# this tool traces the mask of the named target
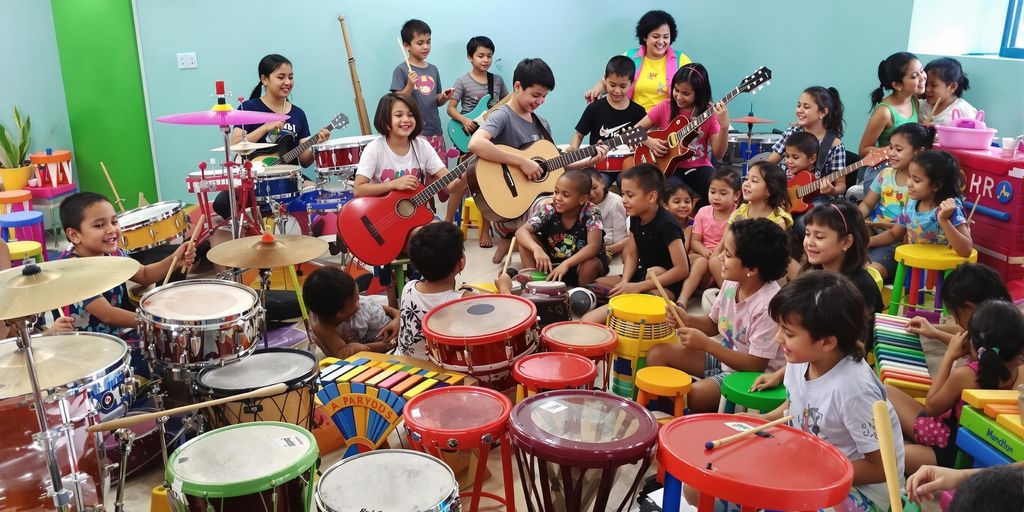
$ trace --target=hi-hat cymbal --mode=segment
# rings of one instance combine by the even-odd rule
[[[33,315],[99,295],[127,281],[139,270],[140,264],[131,258],[123,257],[91,257],[50,261],[13,268],[0,272],[0,319],[5,320]]]
[[[269,143],[254,143],[244,139],[240,142],[231,146],[230,145],[230,150],[236,154],[245,155],[249,154],[257,150],[273,147],[277,144]],[[210,149],[211,152],[224,152],[224,146]]]
[[[264,235],[247,237],[225,242],[214,247],[208,252],[207,257],[213,263],[227,267],[244,268],[274,268],[300,264],[322,256],[328,249],[327,242],[310,236],[281,234],[275,235],[264,234]]]

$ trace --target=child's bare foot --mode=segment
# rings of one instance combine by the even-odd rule
[[[484,231],[480,234],[479,241],[479,247],[484,248],[489,248],[493,247],[493,242],[489,232]]]
[[[496,247],[496,249],[492,257],[492,263],[497,264],[501,263],[506,256],[508,250],[511,243],[511,239],[499,238]]]

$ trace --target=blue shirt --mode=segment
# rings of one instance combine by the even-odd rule
[[[293,104],[283,127],[279,132],[268,132],[263,138],[256,142],[276,143],[283,135],[288,134],[293,136],[294,140],[285,150],[290,150],[299,145],[299,140],[310,136],[310,129],[306,115],[302,109]],[[260,98],[253,98],[244,101],[237,109],[241,110],[274,113]],[[238,126],[234,128],[242,128],[247,132],[251,132],[259,128],[262,124],[253,124],[249,125]]]
[[[68,306],[69,314],[76,317],[75,328],[80,331],[95,332],[119,336],[129,333],[132,329],[114,327],[106,324],[90,314],[86,309],[89,304],[101,296],[95,296]],[[112,306],[127,310],[132,309],[127,298],[127,287],[123,283],[112,289],[101,294]],[[80,257],[72,247],[62,253],[61,259],[74,258]],[[116,253],[109,256],[127,257],[127,253],[118,248]]]
[[[897,217],[896,222],[906,227],[909,243],[942,244],[948,244],[948,238],[939,223],[937,216],[938,208],[934,208],[918,213],[918,200],[910,199],[904,208],[902,213]],[[961,200],[957,198],[955,208],[950,218],[951,224],[956,227],[966,223]]]

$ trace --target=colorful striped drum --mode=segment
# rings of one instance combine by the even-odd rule
[[[611,391],[617,395],[629,398],[635,398],[636,390],[633,382],[636,371],[646,366],[646,355],[652,345],[663,343],[678,341],[678,336],[667,321],[665,300],[657,296],[645,294],[625,294],[611,298],[608,303],[609,313],[607,324],[618,336],[618,343],[613,358]]]

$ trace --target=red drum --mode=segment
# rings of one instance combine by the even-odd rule
[[[623,170],[624,164],[627,158],[633,156],[633,150],[626,148],[617,148],[608,152],[606,159],[595,166],[596,169],[603,171],[619,171]]]
[[[596,364],[604,362],[603,374],[604,389],[607,390],[611,370],[610,359],[618,344],[618,337],[616,333],[605,325],[587,322],[568,321],[555,323],[544,327],[541,332],[541,341],[544,348],[551,352],[566,352],[580,355],[591,359]]]
[[[519,384],[517,388],[517,400],[545,391],[563,389],[592,389],[597,375],[596,365],[589,359],[577,354],[554,352],[532,354],[519,359],[513,366],[513,376]]]
[[[316,167],[319,172],[326,172],[357,165],[366,146],[372,141],[380,137],[373,135],[361,135],[334,139],[312,146]]]
[[[483,295],[466,297],[443,303],[426,314],[422,322],[424,335],[430,359],[443,368],[470,375],[478,379],[482,386],[502,391],[514,388],[515,382],[511,376],[511,366],[518,358],[534,352],[537,348],[539,337],[537,326],[537,310],[533,303],[524,298],[511,295]]]
[[[569,297],[565,283],[554,281],[534,281],[526,283],[524,297],[534,303],[538,311],[539,323],[541,327],[555,323],[570,320],[571,314],[569,303]]]

